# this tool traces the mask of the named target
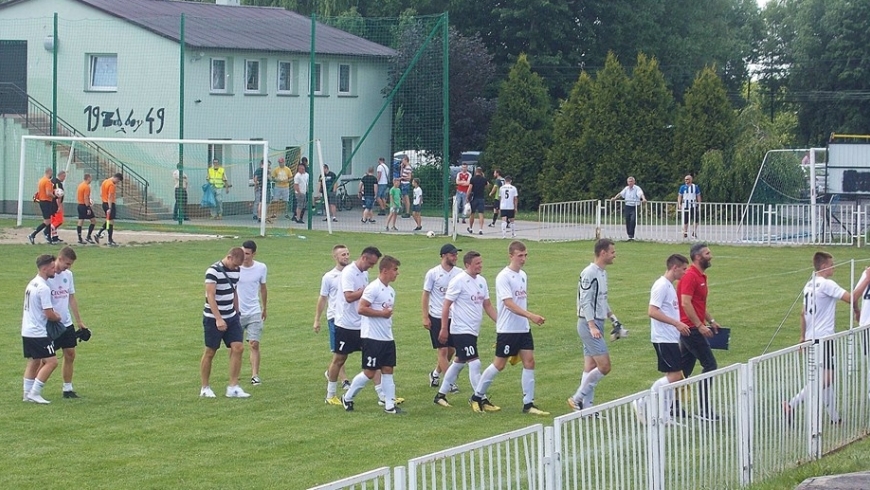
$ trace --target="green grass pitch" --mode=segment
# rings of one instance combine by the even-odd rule
[[[19,325],[24,288],[35,273],[34,257],[54,249],[47,246],[0,245],[6,264],[0,284],[3,341],[0,422],[5,458],[1,479],[3,488],[307,488],[381,466],[403,465],[410,458],[551,419],[521,414],[520,367],[508,367],[494,381],[489,394],[502,412],[475,416],[464,401],[470,393],[466,371],[460,379],[461,394],[452,396],[453,409],[435,407],[426,377],[436,358],[421,324],[420,293],[424,272],[439,262],[438,249],[447,240],[422,236],[306,233],[305,241],[296,237],[250,237],[251,230],[230,230],[240,238],[108,248],[79,247],[74,270],[82,319],[94,330],[92,340],[79,346],[74,384],[81,400],[62,400],[60,368],[54,372],[44,392],[52,404],[43,406],[21,402],[22,357]],[[370,386],[358,396],[354,414],[324,404],[325,384],[323,373],[330,358],[327,332],[313,333],[312,323],[321,275],[333,266],[330,251],[334,243],[348,244],[355,259],[364,246],[373,245],[401,260],[393,326],[398,348],[397,395],[406,398],[404,417],[385,416]],[[716,352],[721,367],[760,354],[784,321],[770,351],[795,343],[799,335],[799,305],[787,316],[810,272],[813,249],[712,246],[709,309],[720,323],[732,328],[731,350]],[[246,238],[254,238],[260,247],[257,258],[268,265],[269,312],[262,344],[261,386],[242,385],[254,395],[249,400],[222,397],[227,375],[225,348],[216,355],[212,380],[218,399],[199,399],[199,361],[202,351],[201,315],[204,269]],[[592,242],[528,243],[529,307],[546,317],[546,325],[533,329],[536,346],[537,406],[558,415],[569,412],[565,400],[576,388],[582,367],[582,353],[576,330],[575,295],[579,271],[592,260]],[[616,261],[609,269],[611,307],[632,334],[612,344],[613,372],[599,384],[595,400],[602,402],[647,388],[658,377],[646,313],[650,285],[664,270],[664,259],[673,252],[688,255],[688,244],[618,243]],[[507,264],[507,241],[462,238],[456,243],[460,249],[481,251],[491,294],[497,272]],[[855,257],[862,269],[870,258],[869,249],[829,248],[838,264]],[[491,361],[494,326],[487,318],[480,339],[484,367]],[[833,277],[844,287],[850,283],[848,263]],[[359,371],[358,353],[348,360],[348,375]],[[839,307],[839,331],[848,325],[847,308]],[[250,379],[247,352],[242,366],[242,380]]]

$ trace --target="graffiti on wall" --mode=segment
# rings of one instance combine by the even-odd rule
[[[164,128],[165,120],[165,108],[149,108],[144,116],[136,115],[134,109],[122,112],[119,107],[112,110],[103,110],[100,106],[88,105],[83,111],[87,116],[87,131],[93,132],[99,129],[112,130],[117,133],[136,133],[141,129],[149,134],[160,134]]]

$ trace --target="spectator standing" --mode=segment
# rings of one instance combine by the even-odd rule
[[[376,170],[376,174],[378,186],[378,190],[377,203],[379,207],[378,215],[383,216],[387,214],[388,200],[388,193],[391,186],[390,171],[385,161],[385,157],[380,157],[378,161],[378,165]],[[394,176],[395,178],[399,176]]]
[[[295,217],[290,220],[302,224],[304,223],[303,219],[304,213],[307,208],[307,201],[309,181],[309,176],[307,172],[307,168],[305,164],[300,162],[300,163],[297,167],[297,172],[293,179],[294,185],[296,207],[296,211]]]
[[[635,240],[635,232],[637,221],[637,210],[641,203],[647,201],[641,188],[636,185],[635,178],[631,176],[627,178],[627,186],[613,197],[612,196],[611,201],[621,198],[625,200],[624,210],[623,211],[628,238],[629,242]]]
[[[278,167],[271,171],[271,178],[275,184],[272,196],[272,202],[284,202],[285,211],[285,217],[295,221],[295,215],[293,215],[293,211],[290,207],[290,201],[291,187],[295,182],[292,169],[286,166],[286,162],[284,158],[279,158],[278,163]]]
[[[467,164],[463,163],[460,170],[456,178],[456,198],[457,214],[461,217],[461,221],[464,225],[466,222],[465,210],[464,210],[466,202],[468,202],[468,194],[470,186],[471,174],[469,173]]]
[[[398,231],[396,224],[397,216],[401,209],[401,204],[402,196],[400,186],[400,180],[397,178],[393,180],[393,185],[389,191],[389,199],[390,203],[389,210],[389,214],[386,223],[386,231]]]
[[[696,238],[699,224],[699,205],[701,201],[701,190],[699,186],[693,183],[693,179],[692,175],[686,175],[684,179],[684,183],[680,186],[678,195],[677,208],[682,213],[683,233],[683,238],[687,238],[688,229],[689,223],[693,224],[692,238]]]
[[[188,175],[183,172],[183,164],[179,162],[172,174],[174,183],[175,202],[173,209],[173,220],[177,221],[182,220],[186,221],[190,219],[187,215],[188,189],[189,182]]]
[[[326,190],[326,196],[329,203],[329,211],[333,222],[337,222],[337,215],[336,196],[337,178],[336,174],[329,169],[329,166],[324,164],[318,187],[319,187],[322,197],[323,195],[324,183]],[[325,216],[322,221],[326,221],[330,218]]]
[[[402,215],[402,218],[410,218],[410,204],[411,184],[413,177],[413,170],[410,164],[409,158],[406,154],[401,161],[400,174],[400,186],[402,193],[405,214]]]
[[[219,161],[216,157],[207,171],[207,182],[214,188],[215,206],[212,211],[212,219],[223,220],[223,194],[228,192],[231,187],[226,176],[225,170]]]
[[[363,212],[361,221],[364,223],[373,223],[377,222],[373,218],[372,210],[378,191],[377,179],[374,175],[374,167],[369,167],[365,176],[361,179],[359,187],[359,197],[362,203]]]
[[[474,214],[477,213],[480,229],[478,232],[479,235],[483,235],[485,206],[487,181],[483,174],[483,170],[479,167],[477,167],[473,176],[470,180],[470,192],[469,201],[471,204],[471,211],[470,222],[467,231],[473,235],[474,221]]]
[[[506,183],[502,177],[499,169],[495,169],[493,172],[493,176],[492,185],[489,196],[494,198],[492,223],[487,226],[494,227],[497,220],[500,216],[499,210],[500,198],[499,189]]]
[[[412,205],[413,218],[417,226],[413,230],[418,231],[422,230],[422,226],[421,213],[423,201],[423,191],[420,186],[420,182],[418,178],[414,178],[412,181],[413,204]]]

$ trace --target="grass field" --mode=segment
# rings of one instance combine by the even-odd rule
[[[7,462],[0,478],[2,488],[72,487],[95,488],[305,488],[385,465],[401,465],[413,457],[550,419],[533,419],[521,413],[520,369],[508,367],[493,383],[490,394],[503,411],[478,417],[462,402],[470,393],[465,372],[452,410],[435,407],[425,374],[433,367],[434,355],[420,321],[420,293],[424,271],[438,263],[438,250],[445,240],[416,236],[306,233],[307,240],[291,237],[258,238],[258,259],[269,265],[269,315],[262,344],[261,386],[250,387],[251,399],[227,399],[222,396],[226,378],[226,349],[215,358],[212,385],[220,398],[200,400],[198,367],[202,349],[201,318],[204,270],[252,231],[224,229],[223,233],[241,236],[237,239],[108,248],[80,247],[74,268],[80,312],[95,334],[90,342],[79,345],[75,384],[81,400],[62,400],[59,369],[52,375],[44,395],[54,403],[44,406],[21,402],[21,357],[20,324],[23,290],[35,271],[35,255],[53,250],[47,246],[0,245],[8,266],[0,286],[0,311],[7,324],[3,331],[1,425]],[[398,349],[397,394],[407,399],[405,417],[384,415],[370,386],[358,396],[354,414],[323,404],[328,335],[311,331],[321,274],[332,267],[330,251],[335,242],[348,244],[354,258],[364,246],[373,245],[401,260],[394,328]],[[784,321],[769,351],[797,342],[799,305],[786,317],[811,271],[812,248],[712,247],[709,308],[720,323],[733,328],[731,351],[716,352],[721,367],[760,354]],[[535,329],[538,406],[558,416],[569,411],[564,400],[576,389],[582,365],[575,310],[576,281],[580,270],[592,259],[591,242],[544,244],[528,242],[529,308],[547,317],[546,325]],[[600,402],[645,389],[658,377],[646,313],[649,289],[670,253],[688,253],[687,247],[637,242],[617,244],[617,260],[609,269],[611,306],[632,335],[611,345],[614,370],[599,386],[595,398]],[[507,262],[507,241],[462,238],[456,245],[483,253],[485,275],[493,292],[495,275]],[[869,249],[831,248],[838,264],[855,257],[862,269],[870,259]],[[494,324],[485,321],[479,345],[488,347],[494,340]],[[848,264],[834,276],[843,286],[849,283]],[[359,370],[359,355],[348,360],[350,376]],[[848,325],[847,308],[840,308],[840,330]],[[243,380],[251,376],[247,355],[242,368]],[[485,366],[491,359],[489,351],[482,356]]]

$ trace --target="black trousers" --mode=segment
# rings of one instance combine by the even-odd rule
[[[637,220],[637,206],[625,205],[624,208],[624,215],[627,234],[630,239],[634,238]]]
[[[688,378],[692,374],[697,360],[702,364],[702,373],[710,372],[718,368],[717,362],[706,338],[695,328],[691,328],[689,336],[680,336],[681,358],[681,364],[684,377]],[[700,407],[703,411],[707,411],[708,407],[708,388],[709,380],[700,385]]]
[[[175,202],[173,210],[173,220],[185,218],[186,209],[186,205],[188,200],[188,194],[186,189],[180,187],[175,189]]]

